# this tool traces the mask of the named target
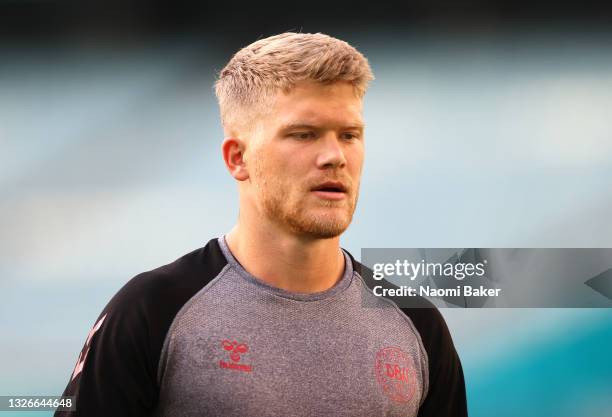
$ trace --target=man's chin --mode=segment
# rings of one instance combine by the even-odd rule
[[[307,237],[315,239],[328,239],[338,237],[348,228],[350,221],[345,219],[340,220],[324,219],[310,219],[310,221],[303,221],[291,222],[290,226],[295,233]]]
[[[341,230],[339,229],[326,229],[310,230],[304,234],[313,239],[328,239],[335,238],[341,235],[347,228]]]

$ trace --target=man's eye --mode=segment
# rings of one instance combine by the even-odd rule
[[[309,139],[315,137],[315,136],[314,132],[293,132],[295,133],[291,133],[289,136],[293,137],[297,139]]]
[[[354,140],[359,138],[359,135],[354,133],[348,132],[342,134],[342,138],[348,140]]]

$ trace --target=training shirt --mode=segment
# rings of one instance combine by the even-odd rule
[[[271,286],[246,271],[233,256],[223,236],[169,264],[135,276],[115,295],[101,313],[89,334],[63,395],[75,396],[76,412],[56,412],[55,416],[152,416],[159,417],[198,416],[223,417],[274,416],[290,417],[323,416],[347,416],[459,417],[467,415],[464,381],[461,365],[443,318],[436,308],[399,309],[392,301],[375,296],[365,283],[361,273],[363,266],[344,250],[345,270],[340,280],[330,289],[315,293],[295,293]]]

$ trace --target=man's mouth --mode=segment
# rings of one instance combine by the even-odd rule
[[[326,182],[312,188],[311,192],[314,192],[317,196],[321,198],[333,200],[337,200],[345,198],[347,191],[346,187],[340,182]]]

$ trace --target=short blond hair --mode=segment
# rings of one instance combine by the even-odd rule
[[[219,104],[222,124],[225,128],[232,126],[249,125],[255,112],[264,110],[272,97],[279,91],[289,92],[298,81],[311,80],[325,84],[343,81],[352,84],[358,97],[362,98],[366,91],[368,84],[374,77],[367,59],[358,51],[346,42],[321,33],[312,34],[287,32],[259,40],[238,51],[221,71],[215,85],[215,91]]]

